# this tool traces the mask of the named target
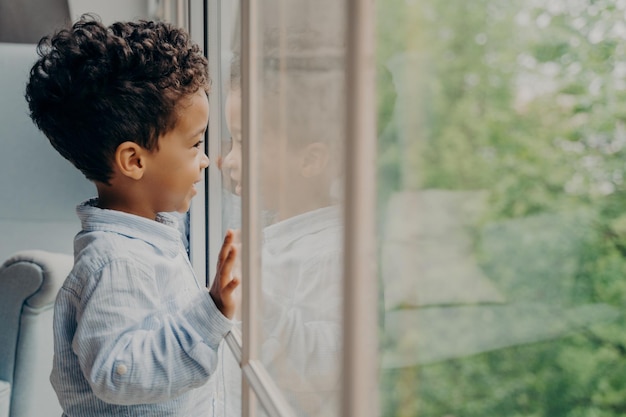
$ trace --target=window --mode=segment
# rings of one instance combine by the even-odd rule
[[[214,165],[209,171],[207,198],[209,234],[209,258],[215,255],[226,227],[240,232],[243,280],[242,289],[241,336],[237,330],[227,337],[229,347],[223,352],[225,375],[243,375],[242,381],[227,381],[223,389],[226,405],[241,404],[243,415],[302,416],[368,415],[360,411],[375,394],[375,374],[362,377],[376,368],[375,343],[364,343],[366,336],[360,336],[362,327],[345,324],[369,319],[353,316],[363,310],[375,321],[375,304],[364,305],[369,290],[375,302],[375,279],[373,263],[362,265],[363,252],[374,258],[368,242],[373,242],[374,189],[367,175],[375,172],[361,163],[373,154],[374,141],[372,116],[362,125],[362,114],[374,111],[373,100],[356,84],[367,85],[367,77],[373,75],[373,64],[361,65],[372,42],[354,34],[367,22],[367,12],[348,19],[349,2],[272,1],[232,3],[215,0],[207,2],[208,52],[214,86],[211,96],[209,155]],[[350,151],[355,158],[346,157],[358,135],[370,134],[359,138],[359,151]],[[363,280],[369,271],[371,286],[351,281],[357,274]],[[368,351],[372,362],[366,366],[353,366],[366,357]],[[209,260],[209,276],[213,275],[214,258]],[[376,327],[366,327],[366,332],[375,337]],[[368,393],[367,399],[357,394],[358,390]],[[346,296],[345,288],[352,288],[354,293]],[[358,379],[369,382],[359,388]],[[349,98],[358,102],[348,107]],[[351,352],[346,361],[344,348]],[[243,384],[241,395],[235,391]]]
[[[277,320],[262,322],[271,312],[270,288],[279,275],[269,271],[280,258],[266,255],[268,236],[292,204],[306,201],[290,190],[292,166],[280,162],[292,154],[293,126],[341,137],[334,145],[341,161],[333,189],[341,207],[343,232],[340,255],[350,263],[352,246],[376,236],[377,274],[355,283],[342,266],[341,313],[340,397],[350,398],[358,368],[349,364],[353,328],[376,328],[372,311],[380,307],[380,354],[373,364],[379,371],[379,382],[380,407],[366,411],[386,416],[585,415],[617,416],[624,413],[623,343],[624,257],[624,110],[624,2],[587,1],[507,2],[488,0],[456,2],[394,0],[376,3],[377,154],[374,158],[352,141],[356,130],[367,137],[372,121],[352,118],[351,106],[368,105],[367,75],[353,73],[368,66],[350,66],[368,54],[350,48],[367,29],[371,17],[359,2],[317,2],[313,11],[303,2],[270,2],[242,2],[242,9],[215,23],[242,22],[244,50],[237,50],[239,30],[209,29],[209,37],[220,32],[221,106],[233,105],[225,59],[239,64],[246,92],[241,127],[245,134],[240,146],[224,114],[217,129],[222,138],[232,134],[242,151],[241,172],[236,173],[228,141],[222,147],[224,186],[220,204],[208,213],[220,213],[219,228],[242,225],[243,269],[254,281],[244,283],[243,344],[231,340],[234,351],[243,348],[244,378],[254,391],[242,393],[245,411],[256,410],[255,402],[298,414],[303,403],[290,392],[288,338],[275,339],[285,353],[274,363],[263,354]],[[370,205],[358,206],[360,189],[351,186],[351,163],[377,166],[376,233],[369,235],[350,234],[351,221]],[[338,48],[339,100],[349,100],[335,110],[320,99],[333,83],[333,40],[344,46]],[[276,176],[269,191],[262,185],[271,175],[262,168],[271,151]],[[380,283],[379,297],[354,292],[375,284]],[[364,315],[350,316],[351,298],[362,305]],[[225,2],[209,2],[209,23],[213,6],[224,14]],[[339,415],[342,406],[332,406],[323,415]],[[355,403],[370,404],[371,397],[355,396]],[[363,265],[375,260],[361,255]],[[274,201],[280,210],[266,209]],[[299,382],[315,383],[308,376]],[[303,116],[300,104],[310,110]]]

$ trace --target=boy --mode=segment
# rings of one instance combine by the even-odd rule
[[[206,416],[211,410],[210,392],[202,388],[215,369],[219,342],[231,327],[235,306],[232,293],[240,281],[230,276],[236,253],[229,230],[219,256],[217,277],[209,291],[196,282],[174,217],[166,212],[186,212],[209,161],[201,146],[209,115],[207,62],[196,45],[191,43],[186,33],[167,24],[151,22],[119,23],[106,27],[92,18],[83,18],[69,28],[39,42],[40,58],[32,68],[26,94],[33,120],[59,152],[95,183],[99,196],[77,207],[83,230],[75,238],[75,264],[58,295],[55,307],[54,330],[54,359],[51,381],[66,416]]]

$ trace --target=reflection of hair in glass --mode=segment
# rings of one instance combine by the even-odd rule
[[[338,55],[324,54],[317,55],[294,52],[286,55],[268,56],[263,57],[259,83],[261,89],[260,100],[262,119],[266,132],[270,129],[272,136],[284,136],[289,147],[301,147],[316,142],[325,143],[333,147],[340,146],[343,134],[343,114],[344,86],[343,57]],[[230,76],[230,90],[235,94],[241,94],[241,59],[236,54],[231,61]],[[337,150],[332,154],[338,154]]]
[[[166,23],[144,21],[112,24],[109,28],[92,16],[84,16],[70,28],[42,39],[38,46],[40,58],[32,68],[26,94],[33,120],[60,153],[82,171],[88,179],[107,183],[111,175],[110,159],[121,142],[131,140],[148,149],[156,149],[158,137],[173,128],[177,120],[176,107],[181,98],[192,94],[201,88],[208,90],[209,84],[207,61],[197,45],[191,42],[187,33]]]
[[[234,55],[231,61],[230,70],[230,86],[231,90],[241,89],[241,61],[239,55]]]

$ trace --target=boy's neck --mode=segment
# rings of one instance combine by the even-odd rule
[[[120,190],[116,187],[107,184],[97,183],[96,185],[98,192],[98,207],[104,209],[115,210],[147,218],[156,221],[157,213],[152,210],[150,210],[142,196],[135,192],[131,192],[128,190]]]

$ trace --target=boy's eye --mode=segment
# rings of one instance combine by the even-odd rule
[[[202,140],[194,144],[194,147],[199,148],[200,146],[204,141]]]

